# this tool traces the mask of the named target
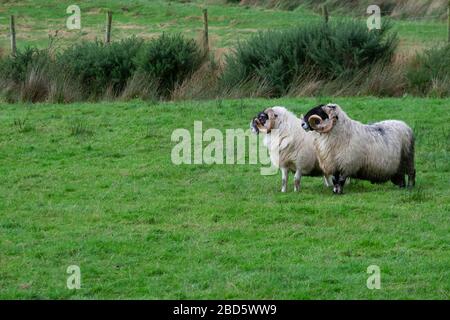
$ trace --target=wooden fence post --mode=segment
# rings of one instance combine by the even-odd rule
[[[16,56],[17,49],[16,44],[16,36],[15,23],[15,19],[14,15],[11,15],[10,20],[10,31],[11,49],[11,54],[12,56]]]
[[[108,11],[107,14],[107,21],[106,28],[105,39],[105,43],[108,44],[111,42],[111,36],[112,18],[112,11]]]
[[[325,23],[328,23],[329,19],[329,15],[328,10],[326,5],[324,4],[322,8],[323,15],[325,20]]]
[[[203,41],[204,51],[205,56],[208,55],[209,51],[209,43],[208,24],[208,14],[207,9],[203,9],[204,27]]]

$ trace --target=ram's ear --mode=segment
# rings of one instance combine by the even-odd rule
[[[323,109],[328,115],[330,119],[336,117],[337,111],[337,105],[331,104],[324,106]]]

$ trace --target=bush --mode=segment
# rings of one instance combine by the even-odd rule
[[[418,54],[410,65],[407,73],[408,85],[413,93],[425,95],[429,94],[441,96],[448,95],[450,94],[450,45],[432,48],[424,52]]]
[[[143,41],[133,38],[106,45],[100,42],[85,42],[71,46],[57,55],[50,53],[51,49],[39,50],[35,48],[28,48],[22,51],[18,51],[16,57],[5,57],[0,60],[0,91],[7,101],[28,101],[35,102],[39,101],[66,102],[89,99],[112,99],[118,97],[126,99],[137,97],[148,99],[155,99],[159,96],[169,97],[171,92],[189,78],[200,67],[204,55],[193,40],[188,40],[179,35],[169,36],[164,34],[159,38],[152,40],[144,46]]]
[[[129,78],[130,78],[136,69],[134,59],[142,45],[142,41],[136,38],[132,38],[109,44],[104,44],[100,42],[86,42],[70,47],[57,57],[57,62],[60,69],[64,70],[74,79],[79,82],[84,94],[89,97],[92,96],[97,97],[103,94],[108,90],[112,90],[113,95],[118,96],[125,87]]]
[[[143,48],[135,60],[139,72],[149,76],[158,84],[158,93],[166,97],[169,96],[174,88],[199,68],[203,58],[203,54],[194,40],[186,39],[179,34],[173,35],[164,34],[158,38],[152,40],[146,45]]]
[[[26,75],[33,69],[47,70],[50,64],[51,58],[48,50],[40,50],[36,48],[28,47],[23,50],[18,50],[15,57],[9,56],[5,56],[0,62],[0,77],[3,82],[10,81],[17,83],[23,82],[26,78]]]
[[[368,32],[366,25],[355,21],[345,21],[340,23],[318,23],[310,25],[305,25],[285,31],[270,31],[258,33],[243,43],[239,43],[234,53],[226,57],[226,68],[221,80],[223,85],[228,86],[254,79],[269,84],[274,95],[281,95],[290,89],[291,83],[314,73],[318,79],[332,80],[338,78],[349,78],[358,71],[378,61],[389,61],[392,57],[398,42],[396,34],[387,35],[390,25],[383,26],[382,30]]]
[[[7,101],[12,102],[21,101],[32,102],[36,102],[45,100],[48,92],[49,72],[54,61],[53,60],[49,50],[41,50],[34,48],[28,47],[23,50],[18,50],[15,57],[9,56],[4,57],[0,62],[0,91]]]

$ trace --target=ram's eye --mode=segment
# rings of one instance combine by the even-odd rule
[[[317,125],[320,124],[320,120],[316,119],[314,119],[314,123]]]

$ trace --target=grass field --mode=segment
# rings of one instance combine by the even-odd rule
[[[57,1],[21,0],[2,3],[0,10],[0,34],[6,35],[0,39],[0,47],[9,48],[9,40],[7,36],[9,31],[9,15],[16,14],[18,47],[22,48],[28,45],[34,45],[45,48],[48,44],[48,35],[59,29],[58,45],[65,46],[75,41],[96,39],[103,40],[105,24],[105,15],[107,10],[112,10],[114,14],[113,21],[113,40],[129,37],[133,34],[143,38],[150,38],[165,32],[179,32],[192,37],[198,37],[203,27],[202,11],[205,1],[196,0],[189,3],[182,3],[174,1],[152,0],[129,1],[119,0],[100,0],[94,1],[82,0],[76,1],[81,10],[81,30],[67,30],[66,21],[69,16],[66,12],[67,7],[74,3],[71,1]],[[209,16],[210,35],[213,47],[221,50],[230,48],[237,40],[245,38],[259,30],[278,28],[285,28],[310,21],[323,19],[320,15],[304,8],[300,8],[294,11],[271,10],[255,7],[249,7],[215,4],[208,4]],[[447,38],[447,26],[445,21],[424,19],[396,20],[394,29],[399,32],[402,48],[407,51],[425,48],[437,43],[444,43]],[[364,12],[353,16],[366,20],[368,15]],[[332,15],[332,19],[341,17]]]
[[[141,102],[61,105],[0,105],[0,298],[178,298],[351,299],[450,298],[450,194],[449,190],[450,174],[450,100],[406,98],[402,99],[340,98],[332,100],[342,105],[351,117],[367,122],[390,118],[402,119],[414,128],[417,138],[417,187],[413,190],[402,190],[389,183],[379,185],[353,180],[343,196],[335,196],[323,186],[320,178],[303,178],[301,193],[280,193],[280,176],[260,176],[260,165],[172,165],[170,155],[174,144],[170,139],[174,128],[188,128],[192,133],[194,120],[203,121],[203,129],[247,128],[251,117],[268,105],[283,104],[299,114],[319,102],[313,99],[245,100],[150,104]],[[81,290],[66,289],[66,267],[77,264],[81,269]],[[366,286],[368,265],[378,265],[381,270],[381,290],[369,290]]]

